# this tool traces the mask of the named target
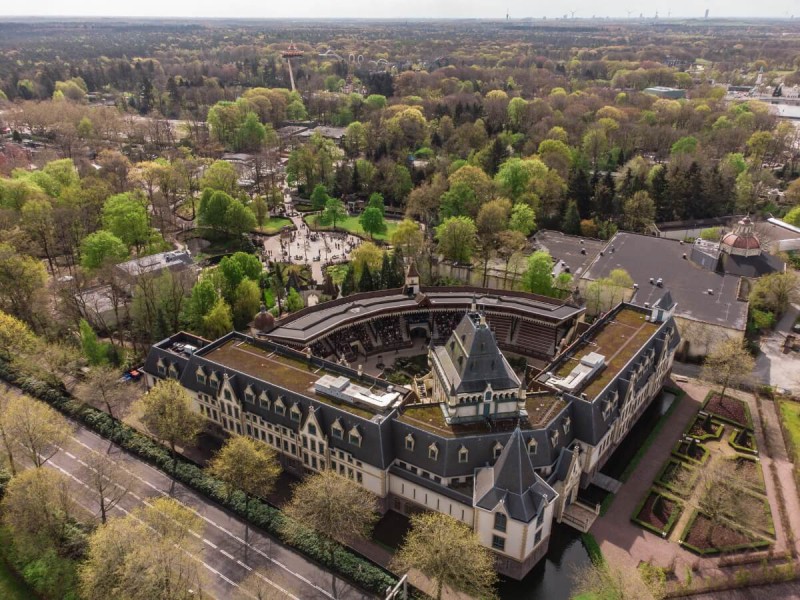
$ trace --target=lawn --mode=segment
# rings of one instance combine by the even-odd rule
[[[283,227],[292,225],[292,221],[290,219],[282,217],[271,217],[265,221],[263,225],[259,226],[256,230],[260,233],[271,235],[279,233]]]
[[[779,401],[781,419],[786,439],[792,451],[795,468],[796,478],[800,461],[800,404],[789,401]]]
[[[357,235],[361,236],[368,239],[370,235],[366,233],[360,225],[358,216],[351,216],[337,222],[336,230],[344,230]],[[396,229],[398,225],[397,221],[386,220],[387,231],[382,234],[375,234],[374,240],[385,241],[389,240]],[[305,218],[310,227],[314,229],[323,231],[330,230],[331,226],[317,226],[316,222],[318,215],[312,215]]]
[[[16,577],[14,573],[10,570],[5,561],[0,558],[0,598],[7,600],[29,600],[35,597],[32,591],[22,582]]]

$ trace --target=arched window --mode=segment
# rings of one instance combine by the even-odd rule
[[[437,444],[434,441],[428,448],[428,458],[435,461],[438,460],[438,454],[439,452]]]

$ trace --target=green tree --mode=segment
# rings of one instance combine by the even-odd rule
[[[479,209],[479,201],[473,189],[466,182],[458,182],[451,186],[440,198],[440,218],[445,219],[452,217],[466,216],[472,218],[476,217]]]
[[[693,136],[685,136],[676,141],[671,147],[671,155],[687,154],[692,155],[696,154],[698,147],[698,140]]]
[[[369,197],[367,205],[370,208],[375,208],[380,210],[382,216],[385,216],[385,207],[384,198],[382,194],[378,192],[373,192]]]
[[[235,196],[238,191],[238,175],[235,168],[231,163],[221,160],[217,160],[207,167],[204,172],[199,185],[200,189],[211,188],[211,189],[224,192],[230,196]]]
[[[784,217],[783,220],[787,223],[796,227],[800,227],[800,206],[796,206],[789,211]]]
[[[368,206],[363,212],[359,219],[359,222],[364,231],[370,235],[370,239],[373,239],[375,234],[382,234],[386,232],[387,228],[382,211],[378,208],[373,206]]]
[[[204,328],[204,320],[207,314],[213,309],[219,298],[217,291],[210,278],[204,277],[197,282],[193,287],[187,307],[187,313],[189,322],[192,329],[197,332],[203,332]]]
[[[567,205],[567,207],[562,224],[562,230],[566,233],[573,235],[577,235],[580,234],[580,216],[577,205],[576,200],[570,200]]]
[[[229,439],[212,460],[208,468],[209,472],[224,483],[228,491],[229,499],[237,491],[243,493],[245,501],[245,536],[244,540],[245,560],[247,560],[249,529],[249,502],[254,497],[265,498],[273,489],[281,470],[275,451],[265,443],[243,436],[238,435]]]
[[[135,247],[138,253],[147,243],[151,237],[150,225],[146,207],[142,199],[131,193],[125,193],[112,196],[105,202],[102,212],[103,226],[129,247]]]
[[[233,330],[233,325],[232,312],[229,304],[224,299],[219,298],[209,312],[203,317],[203,331],[206,337],[213,339],[218,338]]]
[[[266,128],[261,123],[256,113],[248,113],[241,125],[237,128],[234,139],[234,148],[236,151],[249,152],[255,152],[260,148],[265,140],[267,133]]]
[[[460,216],[447,218],[444,222],[435,228],[439,252],[448,259],[456,262],[469,263],[475,249],[477,228],[473,220],[468,217]]]
[[[534,293],[547,296],[555,296],[555,291],[552,274],[553,268],[553,261],[551,255],[542,249],[533,253],[528,260],[528,267],[523,276],[522,282],[525,290]]]
[[[772,273],[759,278],[754,284],[750,294],[750,300],[753,306],[773,313],[779,317],[784,314],[790,304],[800,302],[800,276],[794,270],[789,270],[779,273]]]
[[[417,569],[433,582],[435,591],[433,595],[437,600],[441,600],[443,588],[447,587],[456,592],[462,592],[478,598],[490,598],[495,596],[494,587],[497,581],[497,575],[494,568],[494,557],[491,551],[483,545],[470,527],[445,514],[436,512],[426,512],[411,516],[411,527],[393,561],[393,567],[400,571]]]
[[[108,363],[108,347],[99,341],[96,334],[89,323],[84,319],[79,320],[79,330],[82,350],[90,365],[94,366]]]
[[[331,198],[326,203],[325,208],[321,215],[317,218],[321,225],[330,225],[335,229],[338,221],[339,222],[347,217],[347,211],[343,202],[335,198]]]
[[[392,245],[401,248],[404,256],[409,257],[415,257],[419,252],[423,243],[423,235],[418,223],[410,219],[405,219],[398,224],[392,235],[391,240]]]
[[[287,311],[291,313],[301,309],[304,307],[304,302],[302,297],[296,289],[292,287],[289,290],[284,306]]]
[[[313,210],[323,210],[330,197],[325,186],[320,183],[315,186],[310,198]]]
[[[43,263],[31,257],[17,252],[15,248],[7,244],[0,242],[0,309],[22,320],[35,327],[43,322],[41,312],[44,300],[43,294],[47,280],[47,273]]]
[[[248,279],[243,279],[237,286],[234,293],[233,314],[234,326],[238,329],[243,329],[251,321],[258,311],[261,301],[261,294],[259,286],[255,281]]]
[[[3,419],[5,423],[4,436],[8,436],[13,446],[23,451],[27,458],[35,467],[40,468],[60,451],[72,434],[72,428],[69,423],[62,415],[45,403],[22,395],[13,395],[5,405]]]
[[[643,232],[647,227],[653,223],[656,211],[654,202],[648,193],[644,189],[636,192],[629,198],[625,201],[624,206],[625,221],[627,228],[632,231]]]
[[[178,462],[177,446],[190,446],[194,444],[204,425],[204,418],[192,409],[192,401],[185,389],[177,380],[169,378],[158,381],[152,389],[138,400],[134,406],[134,411],[148,430],[162,443],[168,445],[173,455],[172,474],[174,475]]]
[[[244,205],[240,200],[233,199],[225,211],[224,226],[227,232],[232,236],[237,237],[255,229],[257,225],[256,218],[252,210],[248,207]]]
[[[526,237],[531,234],[536,227],[536,217],[534,209],[524,202],[514,204],[511,210],[511,215],[509,225],[510,229],[521,233]]]
[[[333,579],[334,597],[337,597],[336,588],[336,555],[337,543],[348,544],[355,541],[367,539],[377,518],[377,501],[374,495],[362,487],[330,470],[326,470],[306,478],[294,488],[292,499],[284,508],[285,513],[289,518],[284,521],[284,535],[289,539],[304,540],[310,531],[315,531],[320,537],[327,552]]]
[[[122,240],[109,231],[100,230],[85,237],[81,243],[80,253],[81,255],[81,266],[87,269],[92,270],[97,269],[106,264],[115,264],[124,260],[129,256],[128,248]]]

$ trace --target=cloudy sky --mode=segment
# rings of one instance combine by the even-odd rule
[[[294,0],[289,2],[278,0],[137,0],[133,3],[104,0],[29,0],[23,1],[3,0],[0,4],[0,16],[42,15],[113,16],[139,16],[280,18],[291,17],[311,18],[348,17],[377,18],[503,18],[507,9],[512,18],[535,17],[555,18],[575,10],[575,18],[596,16],[625,17],[629,12],[636,17],[641,12],[651,18],[657,10],[660,17],[700,17],[707,7],[712,17],[771,17],[788,18],[794,14],[800,19],[800,2],[794,0],[650,0],[646,2],[630,0],[608,0],[604,3],[593,0],[568,0],[556,3],[521,0]]]

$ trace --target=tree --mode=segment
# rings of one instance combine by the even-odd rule
[[[363,212],[359,219],[359,222],[364,231],[370,235],[370,239],[373,239],[375,234],[382,234],[386,232],[387,228],[381,209],[373,206],[368,206]]]
[[[800,206],[796,206],[789,211],[784,217],[783,220],[787,223],[796,227],[800,226]],[[800,184],[797,187],[800,192]],[[796,180],[796,182],[800,182],[800,180]]]
[[[647,192],[643,190],[635,192],[624,204],[624,210],[626,227],[632,231],[643,232],[649,225],[653,223],[655,216],[655,205]]]
[[[169,498],[157,498],[149,505],[138,508],[123,518],[115,518],[97,528],[90,537],[86,559],[81,565],[79,573],[81,597],[87,600],[104,600],[108,598],[125,598],[129,600],[190,600],[197,597],[203,597],[204,575],[197,557],[202,551],[202,541],[190,533],[203,530],[203,521],[189,509]]]
[[[230,203],[226,210],[224,220],[224,227],[228,234],[234,237],[238,237],[245,233],[254,230],[257,225],[256,217],[251,209],[238,200],[234,199]]]
[[[229,304],[223,298],[218,298],[211,310],[203,317],[203,331],[206,337],[213,339],[220,337],[233,330],[233,321],[232,312]]]
[[[197,282],[193,287],[187,308],[187,313],[190,325],[193,330],[197,332],[202,332],[204,327],[204,319],[209,312],[213,309],[219,297],[216,289],[210,277],[204,277]]]
[[[526,237],[531,234],[536,227],[536,217],[534,209],[524,202],[519,202],[512,207],[509,225],[510,229],[521,233]]]
[[[100,230],[85,237],[81,243],[80,253],[81,257],[81,267],[92,270],[97,269],[105,264],[110,263],[115,264],[124,260],[129,256],[128,248],[122,240],[109,231],[104,230]]]
[[[790,304],[800,302],[800,276],[794,271],[789,270],[781,273],[773,273],[759,278],[754,284],[750,296],[751,303],[757,308],[769,311],[780,317],[788,308]]]
[[[391,240],[392,245],[401,248],[404,256],[409,257],[413,257],[417,255],[423,243],[423,235],[418,224],[414,221],[410,219],[405,219],[398,224],[392,235]]]
[[[497,255],[506,262],[503,275],[503,286],[505,289],[508,277],[508,273],[512,259],[520,253],[524,249],[527,242],[526,236],[521,232],[514,229],[500,232],[497,237]]]
[[[327,470],[306,478],[294,488],[291,501],[285,506],[284,511],[288,517],[284,526],[284,533],[288,539],[304,539],[312,529],[321,537],[328,555],[332,573],[335,598],[336,571],[335,566],[337,543],[346,544],[359,540],[367,539],[377,518],[377,499],[371,492],[330,470]]]
[[[310,198],[313,210],[323,210],[330,197],[324,184],[319,183],[315,186]]]
[[[570,200],[567,205],[567,207],[562,224],[562,230],[566,233],[573,235],[577,235],[580,234],[580,216],[576,201]]]
[[[318,220],[322,225],[331,225],[334,230],[336,227],[337,221],[341,221],[347,217],[347,211],[343,202],[337,199],[331,198],[326,203],[325,208]]]
[[[37,400],[21,395],[16,395],[11,397],[6,404],[4,414],[4,438],[8,437],[14,446],[21,448],[28,459],[35,467],[40,468],[50,460],[66,443],[72,433],[72,428],[65,418],[51,407]]]
[[[238,175],[235,168],[231,163],[221,160],[217,160],[207,167],[203,174],[199,185],[200,189],[210,188],[210,189],[223,192],[233,197],[238,191]]]
[[[77,395],[87,402],[104,408],[109,415],[115,418],[121,418],[118,409],[122,408],[131,392],[121,380],[118,369],[105,365],[99,365],[91,368],[86,376],[84,381],[79,387]]]
[[[229,499],[237,491],[243,492],[245,500],[245,560],[247,560],[247,553],[249,533],[249,503],[252,497],[259,497],[263,498],[271,492],[276,482],[281,470],[274,450],[262,442],[243,436],[234,436],[228,440],[215,456],[208,467],[209,472],[223,482],[227,488]]]
[[[172,473],[175,473],[178,461],[177,445],[185,446],[194,444],[204,425],[204,419],[192,409],[192,401],[185,390],[176,379],[165,379],[157,382],[155,386],[135,404],[135,410],[141,421],[154,436],[161,442],[168,445],[173,455]]]
[[[8,484],[1,504],[3,524],[10,530],[18,547],[27,546],[39,557],[51,547],[62,551],[69,542],[69,536],[77,506],[72,499],[69,489],[69,479],[64,475],[52,469],[29,469],[14,476]]]
[[[86,357],[90,365],[94,366],[108,363],[108,347],[99,341],[95,332],[85,319],[79,320],[79,328],[82,352]]]
[[[479,207],[479,201],[473,189],[466,182],[457,182],[450,187],[440,198],[440,218],[445,219],[450,217],[465,216],[473,218],[477,215]]]
[[[19,253],[10,244],[0,243],[0,309],[22,320],[35,327],[40,324],[42,318],[39,312],[43,298],[44,287],[47,281],[47,273],[43,264],[33,258]]]
[[[129,247],[135,247],[138,252],[149,240],[151,236],[151,230],[146,207],[142,199],[131,193],[124,193],[112,196],[106,200],[102,210],[104,227]]]
[[[543,249],[535,252],[529,257],[527,270],[524,273],[522,281],[523,287],[526,291],[547,296],[555,296],[555,291],[552,274],[553,268],[553,261],[551,255]]]
[[[234,325],[236,329],[242,329],[251,321],[258,311],[261,303],[261,292],[257,283],[250,279],[243,279],[237,286],[234,293],[233,312]]]
[[[385,216],[385,209],[384,198],[382,194],[378,192],[373,192],[369,197],[368,201],[367,206],[371,208],[375,208],[380,210],[382,216]]]
[[[289,290],[284,306],[288,312],[295,312],[303,308],[305,304],[302,297],[296,289],[292,287]]]
[[[481,544],[477,536],[470,527],[442,513],[434,512],[427,512],[411,516],[411,527],[393,561],[394,568],[403,571],[416,568],[432,581],[435,587],[435,599],[440,600],[445,586],[457,592],[463,592],[475,597],[493,597],[497,576],[494,567],[494,557],[491,551]]]
[[[435,229],[439,252],[443,254],[447,259],[457,262],[466,263],[470,262],[475,246],[477,229],[473,220],[465,216],[447,218],[444,222]]]
[[[133,475],[115,461],[106,453],[91,451],[85,458],[85,480],[92,492],[96,494],[102,524],[106,524],[108,514],[127,494],[133,484]]]
[[[748,352],[741,341],[736,339],[729,339],[719,344],[706,358],[703,365],[703,378],[723,387],[720,396],[724,398],[725,392],[729,386],[736,386],[750,377],[755,366],[755,362],[753,358]]]

